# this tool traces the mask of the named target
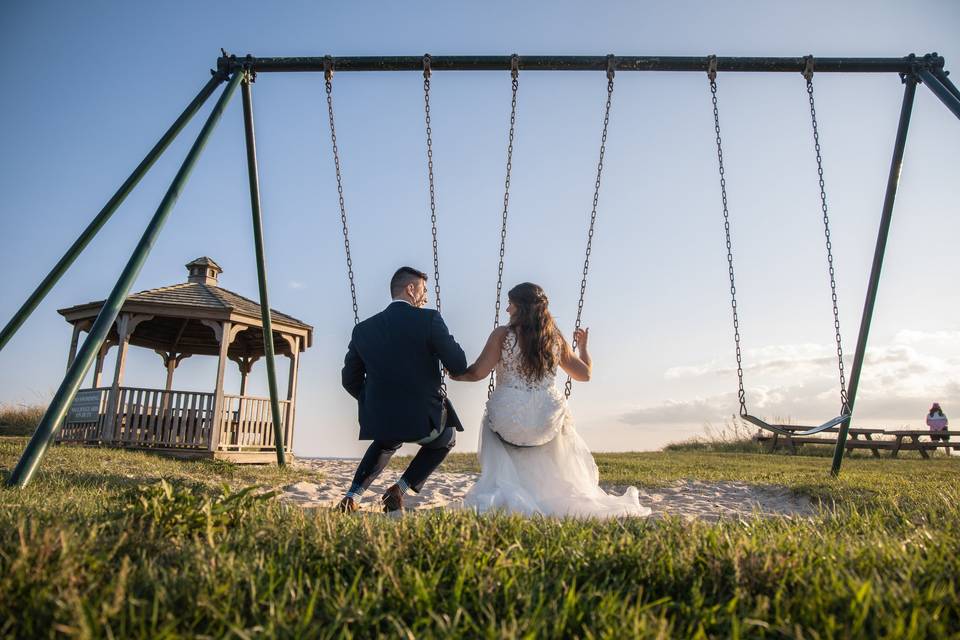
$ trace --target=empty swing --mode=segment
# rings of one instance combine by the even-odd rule
[[[809,102],[814,144],[819,180],[819,188],[832,301],[839,378],[841,410],[839,415],[815,427],[801,431],[788,430],[782,425],[771,424],[749,413],[746,406],[746,396],[744,388],[738,314],[728,205],[718,109],[716,76],[717,72],[717,56],[709,56],[707,70],[712,100],[726,245],[738,381],[739,414],[741,418],[761,428],[778,434],[790,436],[803,436],[816,434],[848,421],[851,415],[847,394],[841,338],[834,266],[823,170],[812,84],[814,61],[813,56],[806,56],[804,74]]]

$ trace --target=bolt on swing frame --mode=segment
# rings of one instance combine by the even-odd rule
[[[423,71],[423,56],[313,57],[239,57],[222,53],[212,77],[0,332],[0,351],[4,347],[145,174],[221,82],[229,81],[126,265],[28,445],[6,482],[10,485],[26,486],[63,421],[83,378],[114,321],[194,165],[241,79],[248,74],[280,72],[323,72],[333,60],[338,72],[389,71]],[[904,81],[905,90],[872,267],[850,379],[848,395],[849,407],[853,409],[876,297],[916,85],[921,82],[960,119],[960,92],[947,76],[943,58],[934,53],[919,57],[912,54],[901,58],[863,58],[831,57],[817,58],[817,73],[898,73]],[[609,56],[521,56],[518,61],[512,56],[432,56],[432,71],[511,71],[512,64],[525,71],[608,71]],[[708,56],[616,56],[612,65],[616,72],[645,71],[706,72]],[[247,151],[265,343],[272,348],[264,261],[254,147],[248,143]],[[718,57],[715,64],[717,72],[804,72],[805,57]],[[269,376],[273,358],[268,357],[268,373],[279,464],[284,462],[275,376]],[[838,475],[850,419],[841,424],[831,472]],[[252,109],[245,109],[245,130],[252,143]],[[249,85],[245,97],[249,102]]]

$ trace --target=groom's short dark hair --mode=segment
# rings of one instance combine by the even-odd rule
[[[396,297],[401,294],[408,284],[421,280],[425,281],[429,280],[427,274],[408,266],[403,266],[396,271],[390,281],[390,287],[391,297]]]

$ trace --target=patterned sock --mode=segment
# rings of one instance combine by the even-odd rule
[[[410,487],[406,480],[401,477],[396,484],[400,490],[402,494],[406,494],[409,491]]]
[[[345,497],[354,499],[354,501],[359,502],[363,493],[366,491],[362,486],[357,485],[353,485],[347,493]]]

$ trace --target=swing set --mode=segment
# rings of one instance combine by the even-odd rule
[[[933,54],[892,58],[736,57],[561,56],[470,56],[272,57],[234,56],[222,51],[207,83],[165,133],[0,332],[1,350],[161,155],[222,82],[226,84],[100,312],[38,426],[6,483],[14,487],[27,485],[64,420],[83,379],[101,347],[198,158],[238,85],[241,89],[254,241],[264,336],[273,336],[269,308],[252,103],[252,86],[257,73],[292,72],[323,72],[329,125],[350,293],[355,324],[359,316],[333,104],[334,73],[370,71],[417,71],[423,74],[424,108],[436,309],[441,308],[437,218],[430,111],[431,79],[434,71],[510,71],[511,101],[493,327],[499,326],[520,71],[606,71],[607,89],[600,146],[585,251],[575,328],[580,329],[596,219],[616,72],[645,71],[705,72],[712,102],[737,367],[739,410],[741,418],[770,432],[809,435],[840,426],[831,472],[839,474],[863,363],[917,83],[925,85],[960,119],[960,90],[949,80],[942,57]],[[717,79],[719,72],[798,72],[805,80],[810,112],[833,311],[839,377],[840,411],[836,417],[797,433],[748,413],[744,386],[729,209],[717,94]],[[844,366],[829,218],[813,88],[814,73],[898,73],[905,87],[872,266],[848,384]],[[286,464],[272,340],[265,340],[265,354],[278,465]],[[566,380],[565,395],[570,396],[573,382]],[[494,390],[493,374],[487,392]],[[446,396],[445,382],[440,393]]]

